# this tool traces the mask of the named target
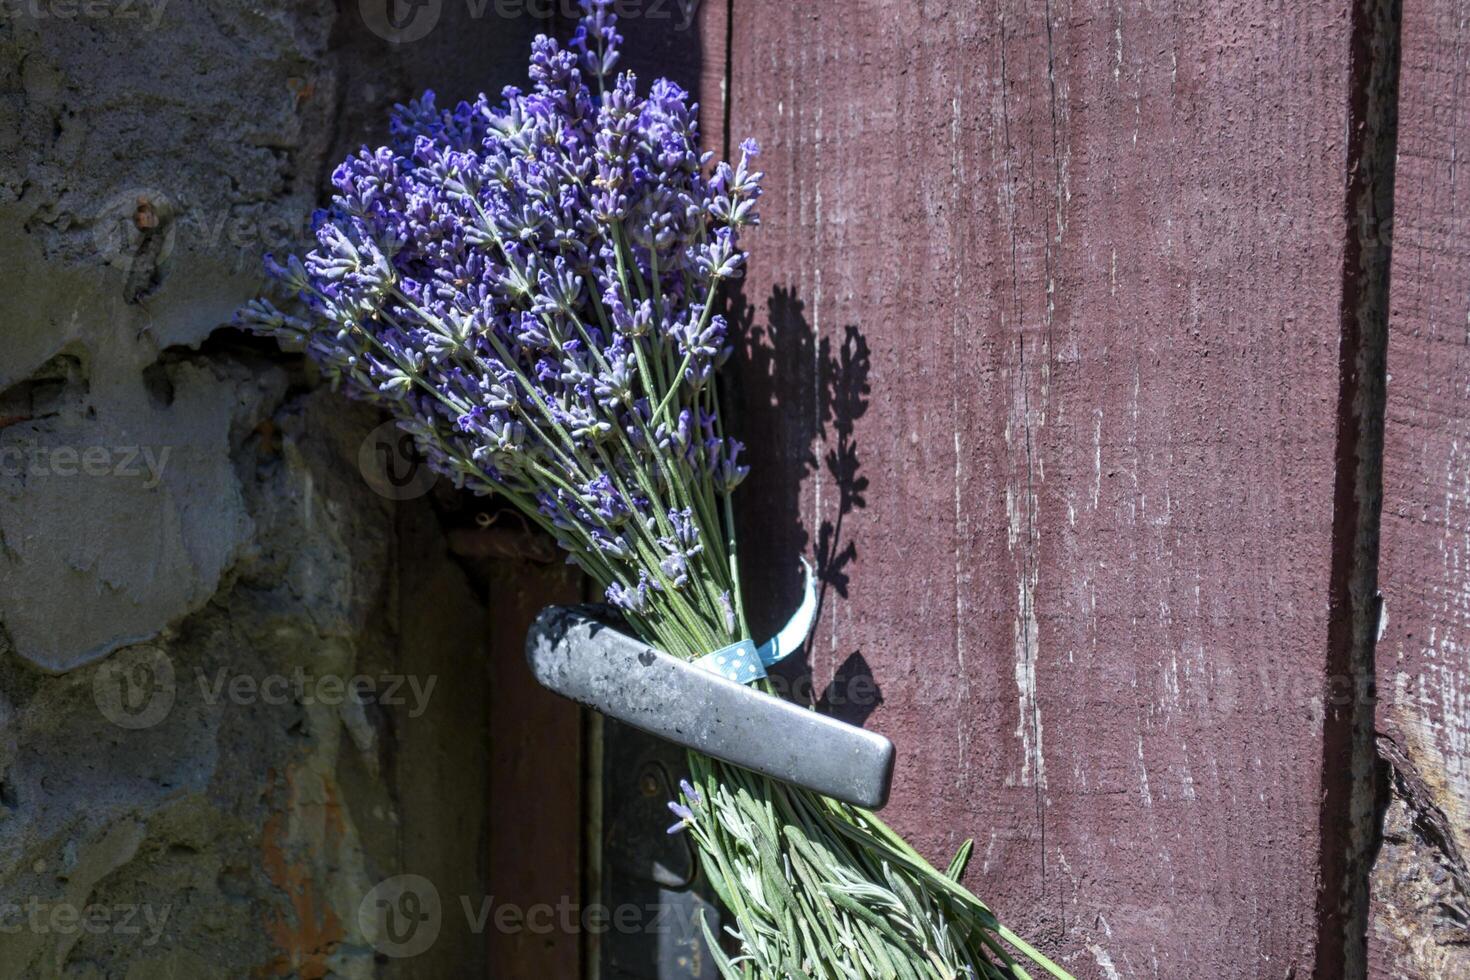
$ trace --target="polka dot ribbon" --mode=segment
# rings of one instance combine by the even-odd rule
[[[741,684],[748,684],[767,676],[766,668],[780,661],[800,647],[813,627],[816,610],[816,598],[812,569],[803,558],[802,563],[805,573],[805,587],[802,602],[791,618],[776,635],[760,646],[748,638],[710,653],[695,661],[695,665]]]

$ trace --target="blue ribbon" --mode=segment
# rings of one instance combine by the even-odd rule
[[[748,684],[767,676],[767,668],[788,656],[801,646],[813,627],[817,604],[813,573],[809,564],[803,558],[802,563],[805,573],[805,587],[803,599],[795,613],[777,634],[758,647],[751,639],[742,640],[708,654],[694,661],[695,665],[741,684]]]

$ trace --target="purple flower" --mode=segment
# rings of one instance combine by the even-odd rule
[[[677,801],[670,801],[667,805],[670,811],[679,818],[677,822],[670,826],[667,832],[671,834],[679,833],[696,822],[696,815],[690,805],[683,804]],[[702,805],[703,799],[699,791],[685,779],[680,779],[680,788],[684,799],[694,806]]]
[[[675,834],[683,831],[695,822],[695,813],[688,807],[672,801],[667,804],[670,811],[679,819],[667,829],[667,834]]]
[[[709,383],[731,348],[726,324],[711,303],[719,283],[742,269],[741,230],[754,224],[760,177],[748,165],[759,150],[748,140],[733,167],[701,153],[696,107],[681,86],[659,79],[641,96],[632,73],[613,74],[622,41],[610,0],[583,0],[583,17],[567,47],[544,35],[531,45],[527,85],[442,109],[431,92],[393,111],[388,146],[358,151],[332,171],[333,199],[313,218],[314,247],[305,255],[268,259],[267,271],[303,308],[295,317],[262,300],[241,310],[240,322],[307,351],[333,383],[394,413],[436,470],[472,492],[505,494],[603,583],[608,601],[639,617],[667,615],[671,589],[706,588],[711,599],[730,587],[727,562],[705,553],[705,540],[724,542],[722,527],[704,528],[687,503],[725,492],[744,474],[715,431]]]
[[[640,572],[636,586],[629,587],[615,581],[606,588],[605,595],[609,603],[625,611],[640,614],[647,612],[650,604],[650,595],[657,587],[645,572]]]

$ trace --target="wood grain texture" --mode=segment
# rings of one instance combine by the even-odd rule
[[[583,759],[581,708],[541,687],[531,674],[524,657],[525,638],[532,621],[546,605],[575,603],[583,600],[582,579],[570,566],[499,560],[490,564],[488,664],[491,702],[490,803],[487,891],[494,901],[488,921],[490,977],[500,980],[528,977],[578,977],[582,962],[582,934],[557,927],[550,930],[509,917],[502,926],[494,918],[504,906],[517,906],[525,914],[535,907],[582,909]]]
[[[1470,446],[1470,175],[1464,168],[1462,139],[1470,128],[1470,4],[1460,0],[1410,0],[1403,5],[1398,147],[1389,339],[1380,584],[1385,604],[1385,622],[1377,650],[1380,750],[1390,770],[1383,845],[1374,873],[1370,943],[1372,974],[1377,977],[1470,978],[1470,706]]]
[[[817,554],[827,586],[810,660],[828,703],[894,738],[901,752],[890,819],[936,862],[970,836],[978,838],[968,881],[1007,920],[1081,977],[1305,977],[1315,970],[1324,783],[1323,694],[1327,682],[1351,62],[1347,5],[957,4],[952,2],[807,4],[735,0],[731,24],[730,135],[761,139],[768,189],[744,294],[751,339],[741,358],[741,431],[751,434],[753,473],[742,500],[745,561],[757,621],[772,626],[794,602],[797,553]],[[850,693],[870,669],[882,703]]]

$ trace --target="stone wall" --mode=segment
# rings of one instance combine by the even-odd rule
[[[448,551],[426,486],[372,483],[379,418],[320,387],[306,363],[226,327],[234,308],[261,288],[261,254],[298,246],[336,158],[382,132],[387,105],[432,85],[454,99],[516,78],[534,22],[435,2],[408,9],[438,21],[423,37],[386,42],[372,2],[239,4],[228,0],[25,0],[0,14],[0,446],[0,977],[464,976],[483,972],[483,939],[450,914],[431,950],[402,967],[359,914],[373,886],[394,874],[425,874],[453,906],[481,889],[487,743],[481,603]]]

